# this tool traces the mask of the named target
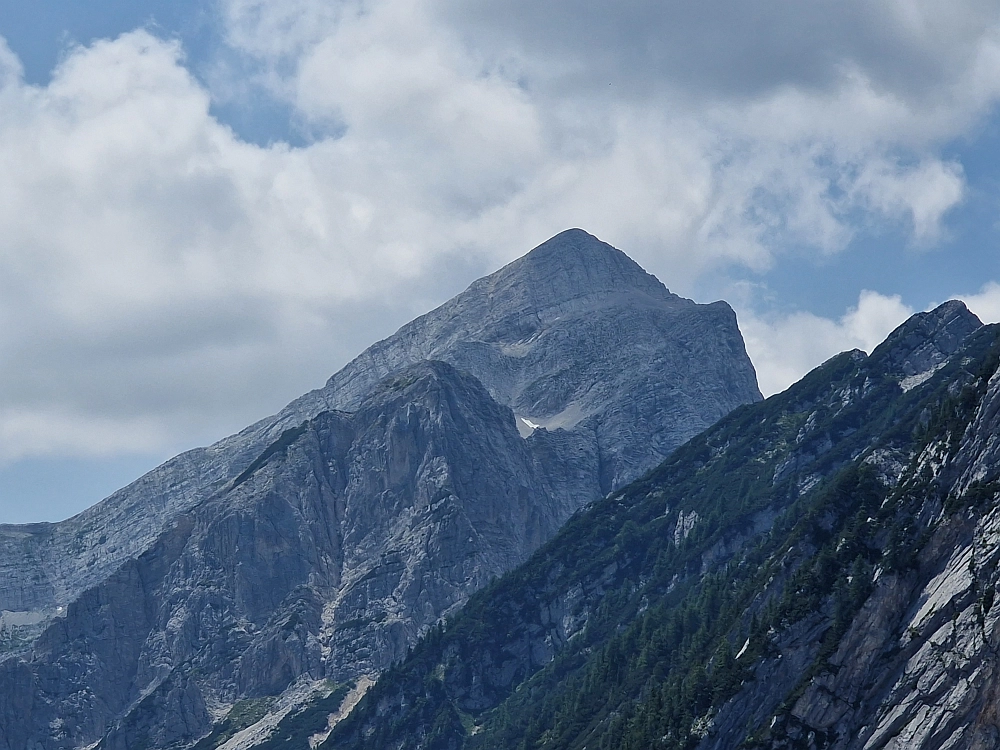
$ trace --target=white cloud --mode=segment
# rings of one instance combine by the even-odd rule
[[[929,161],[907,168],[878,159],[865,164],[851,188],[864,196],[861,200],[875,207],[886,217],[905,217],[911,222],[913,239],[919,244],[928,245],[939,239],[944,214],[961,201],[964,193],[963,171],[960,165],[953,162]]]
[[[363,184],[372,175],[349,150],[327,142],[299,151],[280,145],[265,149],[242,142],[209,115],[209,96],[182,67],[177,46],[138,32],[71,52],[46,88],[27,86],[13,75],[0,92],[0,460],[49,453],[105,453],[210,438],[259,417],[321,381],[349,356],[392,325],[412,315],[414,300],[379,302],[425,271],[450,261],[455,242],[434,243],[432,226],[398,193]],[[381,305],[390,321],[366,321],[362,311]]]
[[[443,0],[366,0],[334,5],[316,0],[272,4],[256,0],[225,0],[231,42],[277,96],[285,96],[313,127],[338,132],[395,179],[413,179],[412,189],[434,191],[448,202],[438,207],[472,220],[463,234],[471,244],[484,234],[533,240],[567,225],[582,225],[629,248],[645,262],[685,283],[695,275],[730,261],[761,269],[773,261],[774,248],[791,241],[834,253],[850,242],[860,210],[873,220],[907,224],[916,245],[930,245],[940,237],[943,219],[966,192],[961,166],[937,155],[938,145],[973,125],[1000,93],[997,29],[991,3],[970,0],[944,13],[939,1],[822,3],[809,6],[777,0],[748,9],[725,0],[698,5],[640,2],[613,7],[591,2],[535,4],[516,0],[475,7]],[[531,228],[511,235],[510,226]],[[513,241],[500,254],[509,257]]]
[[[496,4],[497,15],[473,15],[444,0],[229,0],[223,4],[231,51],[207,90],[187,72],[180,47],[141,32],[71,50],[46,87],[25,85],[15,56],[0,46],[0,460],[49,453],[102,453],[220,436],[320,382],[355,351],[471,280],[568,226],[582,226],[624,249],[681,291],[705,272],[731,265],[767,270],[789,243],[832,254],[847,245],[860,222],[906,224],[916,244],[933,243],[966,190],[961,166],[941,156],[941,144],[969,130],[998,98],[1000,56],[981,2],[970,0],[945,14],[937,2],[855,2],[843,13],[827,2],[815,12],[782,0],[758,8],[764,20],[748,27],[739,4],[630,4],[611,13],[603,4]],[[780,387],[844,345],[864,345],[906,307],[872,293],[839,322],[804,316],[751,324],[764,389]],[[244,143],[210,114],[211,101],[248,85],[226,69],[283,99],[316,137],[306,148]],[[785,352],[766,343],[774,334],[796,343]]]
[[[870,353],[895,328],[913,314],[914,310],[904,304],[899,296],[886,296],[866,289],[860,295],[857,306],[850,308],[837,321],[806,312],[759,317],[748,311],[738,314],[748,353],[756,368],[761,391],[766,396],[782,391],[802,377],[807,372],[838,353],[852,349],[860,349]]]
[[[982,287],[978,293],[957,295],[954,297],[963,300],[968,308],[974,313],[985,323],[1000,323],[1000,285],[995,281],[990,281]]]
[[[92,413],[70,414],[61,403],[52,410],[33,409],[25,410],[5,409],[0,417],[0,443],[3,447],[3,463],[33,456],[59,455],[103,457],[134,453],[159,454],[165,445],[170,445],[175,436],[165,433],[164,425],[158,415],[150,414],[124,419],[120,417],[105,417]]]

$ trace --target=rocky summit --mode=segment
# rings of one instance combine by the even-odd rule
[[[622,253],[577,229],[557,236],[366,351],[314,392],[305,395],[274,416],[208,448],[181,455],[80,515],[61,523],[0,527],[0,750],[266,747],[307,731],[314,745],[329,733],[328,718],[359,699],[364,687],[466,601],[470,594],[526,560],[578,510],[651,470],[679,446],[736,407],[761,400],[732,310],[724,302],[702,306],[676,296]]]
[[[607,494],[658,464],[679,445],[739,405],[761,398],[732,309],[724,301],[705,306],[677,296],[623,253],[578,229],[563,232],[499,271],[472,284],[469,289],[436,310],[411,322],[391,337],[371,347],[331,378],[322,394],[331,408],[352,409],[379,379],[412,362],[427,359],[446,361],[478,378],[497,401],[513,410],[523,433],[542,427],[551,432],[560,429],[578,442],[580,451],[595,453],[596,495]]]

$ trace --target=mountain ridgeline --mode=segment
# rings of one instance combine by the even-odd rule
[[[739,406],[761,400],[732,310],[724,302],[702,306],[676,296],[622,253],[577,229],[562,233],[361,354],[320,389],[298,399],[276,415],[208,448],[184,453],[80,515],[59,524],[0,526],[0,750],[115,750],[268,748],[321,740],[329,731],[327,717],[359,698],[364,687],[464,604],[472,593],[523,562],[581,508],[641,477],[691,437]]]
[[[912,317],[871,354],[851,351],[833,358],[782,394],[738,409],[686,444],[645,477],[576,513],[530,560],[474,595],[462,610],[426,636],[407,659],[388,670],[320,746],[328,750],[475,750],[593,750],[777,748],[1000,748],[1000,606],[996,605],[1000,556],[1000,326],[983,326],[960,302]]]

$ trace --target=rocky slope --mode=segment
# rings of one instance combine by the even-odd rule
[[[299,677],[342,679],[379,671],[403,655],[416,636],[472,590],[516,564],[553,533],[575,507],[575,497],[550,486],[547,475],[517,431],[510,411],[495,403],[476,380],[443,363],[419,363],[384,382],[351,413],[324,412],[281,437],[223,491],[175,519],[153,548],[74,601],[35,644],[30,664],[14,658],[0,664],[0,686],[18,686],[16,700],[30,699],[16,728],[5,725],[4,739],[10,747],[74,747],[95,736],[86,729],[114,724],[101,747],[163,746],[199,737],[212,723],[210,702],[280,694]],[[60,727],[57,736],[38,736],[37,727]]]
[[[703,306],[678,298],[618,251],[577,230],[561,234],[364,353],[322,388],[295,401],[279,414],[213,446],[180,456],[88,511],[64,523],[0,528],[0,609],[5,610],[0,662],[0,750],[67,748],[158,748],[241,742],[236,725],[273,722],[313,690],[330,702],[344,682],[385,668],[473,591],[526,558],[578,508],[649,469],[682,441],[741,403],[760,399],[732,312],[724,303]]]
[[[472,598],[464,609],[377,682],[350,716],[335,727],[322,747],[339,750],[415,748],[836,748],[999,748],[1000,608],[994,604],[1000,579],[1000,326],[984,326],[958,302],[909,320],[870,355],[851,351],[829,361],[784,393],[738,410],[680,449],[651,475],[579,513],[529,561]]]

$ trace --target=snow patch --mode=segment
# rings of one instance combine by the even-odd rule
[[[542,425],[528,418],[516,415],[515,416],[515,423],[519,434],[522,438],[526,438],[533,434],[535,430],[540,429]]]
[[[746,641],[743,645],[739,652],[736,654],[735,659],[741,658],[747,651],[750,644],[750,640],[748,637]]]
[[[580,422],[591,415],[590,411],[585,410],[582,404],[574,400],[557,413],[547,417],[540,417],[536,416],[530,417],[515,414],[515,420],[518,431],[523,438],[530,436],[535,430],[543,428],[550,431],[560,429],[571,430]]]

